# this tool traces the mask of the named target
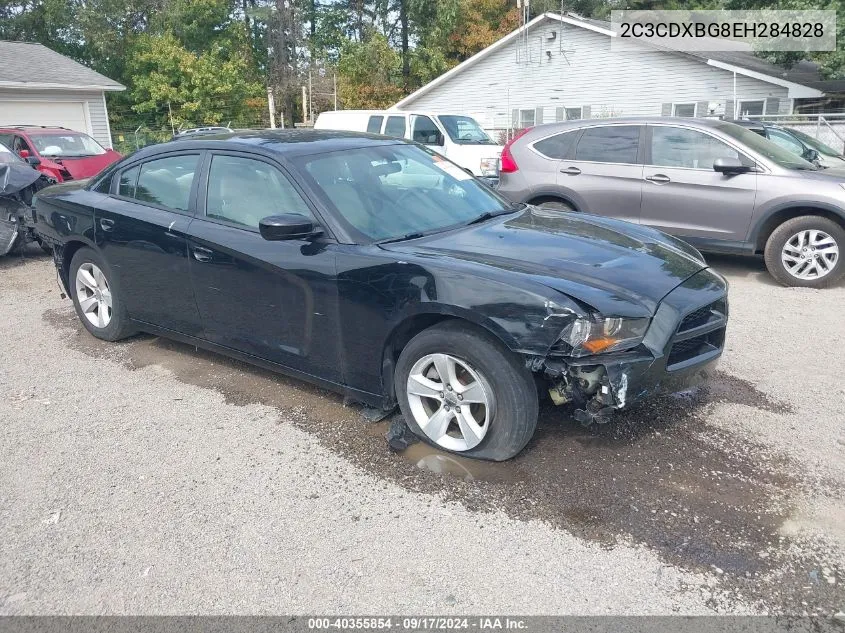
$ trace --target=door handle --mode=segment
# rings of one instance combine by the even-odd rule
[[[578,175],[582,172],[579,168],[575,167],[568,167],[564,169],[559,170],[563,173],[569,175]]]
[[[663,174],[655,174],[651,176],[647,176],[645,179],[652,182],[659,184],[669,183],[671,179],[667,176]]]
[[[210,262],[212,258],[213,253],[211,250],[200,247],[193,247],[192,251],[194,259],[198,261],[203,263]]]
[[[113,220],[105,218],[100,219],[100,224],[101,228],[105,231],[111,231],[114,227],[115,223]]]

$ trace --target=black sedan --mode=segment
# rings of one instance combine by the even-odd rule
[[[144,149],[114,165],[91,182],[56,185],[40,193],[36,203],[38,232],[54,249],[59,274],[85,327],[93,336],[112,341],[143,331],[181,340],[334,389],[369,405],[389,409],[398,402],[410,427],[421,437],[445,450],[500,461],[515,455],[528,443],[536,427],[539,395],[548,392],[556,404],[572,403],[581,422],[605,421],[609,413],[655,391],[684,389],[703,378],[722,353],[727,317],[726,284],[689,245],[654,230],[606,218],[511,204],[459,167],[422,146],[380,136],[322,131],[263,131],[175,141]]]

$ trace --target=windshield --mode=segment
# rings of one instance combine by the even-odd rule
[[[789,129],[788,133],[802,141],[806,145],[819,152],[819,154],[835,157],[841,156],[842,153],[814,138],[803,132],[793,129]]]
[[[511,204],[477,181],[463,169],[430,150],[410,145],[388,145],[346,150],[306,157],[301,167],[317,189],[346,222],[369,241],[379,241],[437,232],[464,225],[487,214],[506,213],[514,209]]]
[[[438,118],[450,137],[452,141],[458,144],[471,144],[494,145],[495,143],[486,133],[473,118],[467,116],[449,115],[440,115]]]
[[[69,131],[67,134],[31,134],[30,138],[40,155],[50,157],[81,157],[106,154],[106,150],[88,135]]]
[[[751,130],[732,123],[723,122],[716,126],[719,130],[785,169],[798,170],[818,170],[813,164],[799,157],[788,150],[759,135]]]

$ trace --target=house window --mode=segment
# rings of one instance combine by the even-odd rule
[[[692,118],[696,116],[696,103],[678,103],[673,105],[673,117],[679,117]]]
[[[750,101],[741,101],[739,110],[740,114],[740,117],[753,116],[761,116],[764,114],[765,100],[752,100]]]
[[[519,109],[519,127],[522,129],[535,126],[535,109]]]
[[[565,110],[565,120],[578,120],[583,118],[582,113],[582,107],[566,107]]]

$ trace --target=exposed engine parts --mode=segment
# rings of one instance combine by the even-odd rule
[[[625,405],[627,380],[621,371],[621,380],[611,381],[607,368],[603,365],[571,366],[562,361],[547,361],[541,365],[549,384],[548,394],[555,405],[572,404],[576,406],[574,417],[584,426],[607,423],[613,411]]]
[[[31,241],[40,241],[34,232],[33,197],[36,192],[52,183],[50,179],[23,162],[0,163],[0,256],[7,255]]]

